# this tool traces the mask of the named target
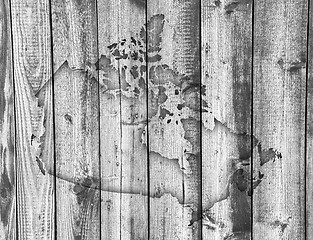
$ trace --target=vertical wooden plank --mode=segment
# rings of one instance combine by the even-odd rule
[[[147,131],[149,137],[148,144],[150,159],[149,163],[150,175],[150,196],[161,198],[150,200],[150,239],[201,239],[201,222],[196,222],[201,206],[201,180],[200,133],[200,54],[200,2],[195,0],[177,1],[147,0],[148,18],[146,29],[147,33],[148,85],[148,115],[149,121]]]
[[[253,103],[253,129],[254,133],[261,143],[253,154],[254,158],[254,166],[258,166],[259,162],[268,164],[263,166],[263,172],[267,175],[263,182],[256,190],[253,196],[253,238],[258,239],[305,239],[304,233],[305,223],[305,197],[304,193],[305,187],[304,183],[305,173],[304,145],[305,141],[305,108],[306,74],[307,16],[308,1],[304,0],[289,1],[281,0],[275,1],[261,0],[255,2],[254,48]],[[279,161],[275,161],[270,155],[278,155]],[[272,152],[261,150],[272,146]]]
[[[104,239],[148,239],[148,197],[143,195],[148,193],[147,177],[148,161],[146,148],[142,143],[142,133],[147,121],[147,110],[145,88],[145,81],[139,80],[138,71],[145,71],[144,53],[145,49],[141,34],[141,30],[145,23],[146,16],[144,1],[137,1],[129,0],[123,1],[122,0],[98,1],[99,25],[99,53],[101,57],[96,67],[99,71],[101,88],[101,115],[101,120],[101,188],[107,191],[102,193],[102,235]]]
[[[101,186],[103,189],[106,185],[109,189],[113,189],[116,191],[103,191],[101,197],[101,232],[103,240],[120,240],[122,227],[121,216],[121,183],[122,175],[121,140],[122,136],[121,117],[121,100],[119,96],[115,97],[114,94],[107,93],[106,88],[109,89],[108,83],[112,83],[113,86],[112,90],[116,90],[120,88],[120,83],[119,70],[111,65],[111,55],[108,46],[119,41],[121,37],[119,31],[119,17],[120,1],[98,1],[98,21],[99,51],[99,60],[96,67],[99,72],[99,79],[102,84],[100,89],[101,93],[100,98],[100,134],[101,172]]]
[[[9,1],[4,0],[0,2],[0,27],[1,31],[0,46],[0,73],[1,71],[0,80],[0,134],[1,138],[0,143],[0,192],[0,239],[16,239],[16,192],[15,153],[15,129],[14,106],[13,77],[13,72],[11,30],[10,11],[10,6]]]
[[[212,1],[201,1],[202,17],[201,15],[202,31],[201,47],[202,51],[202,82],[205,87],[203,98],[208,111],[203,114],[202,149],[203,162],[202,167],[203,176],[202,181],[204,219],[203,220],[203,239],[251,239],[251,199],[248,193],[251,170],[251,115],[252,51],[252,1]]]
[[[100,203],[99,178],[100,174],[99,137],[99,106],[98,83],[97,75],[91,74],[90,69],[91,64],[96,62],[98,58],[97,31],[97,9],[95,0],[81,1],[72,0],[64,1],[52,1],[53,59],[55,72],[54,79],[55,134],[56,168],[56,200],[57,212],[56,216],[57,226],[57,239],[100,239]]]
[[[313,16],[313,11],[312,6],[313,8],[312,2],[309,2],[308,31],[309,31],[308,36],[308,50],[307,48],[308,54],[308,58],[307,60],[308,64],[307,75],[307,98],[306,133],[306,218],[306,238],[309,239],[313,237],[313,203],[312,205],[313,193],[312,187],[313,179],[312,181],[313,173],[313,155],[312,157],[313,149],[313,107],[312,103],[313,97],[313,54],[313,20],[312,22]]]
[[[53,166],[54,162],[52,138],[52,132],[44,126],[51,123],[52,116],[52,98],[51,85],[46,85],[52,75],[51,66],[51,55],[49,1],[34,1],[30,0],[26,1],[12,0],[11,4],[13,43],[14,75],[15,105],[16,129],[16,145],[17,149],[16,168],[17,180],[16,185],[17,197],[16,201],[17,207],[18,239],[54,239],[54,180],[52,175],[46,174],[43,165]]]

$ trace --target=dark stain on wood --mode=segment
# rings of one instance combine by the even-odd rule
[[[1,22],[1,29],[0,50],[0,77],[1,75],[0,85],[0,124],[3,120],[5,108],[4,110],[5,105],[5,94],[3,94],[5,90],[5,80],[7,72],[7,67],[8,47],[8,21],[7,17],[8,17],[7,11],[7,7],[5,1],[2,1],[0,4],[1,10],[0,14]]]
[[[217,1],[214,1],[215,6],[219,7],[221,5],[221,1],[219,0],[215,0]]]
[[[1,217],[1,222],[5,225],[3,226],[7,226],[11,209],[12,199],[11,201],[13,194],[13,186],[10,180],[9,181],[8,173],[7,173],[5,165],[4,166],[4,170],[2,174],[1,173],[0,186],[0,209],[1,209],[0,213]]]
[[[271,161],[275,162],[276,159],[282,159],[282,154],[278,151],[276,149],[270,148],[266,150],[263,150],[260,142],[258,145],[258,151],[260,158],[260,165],[262,166],[268,162]]]
[[[277,62],[281,69],[288,71],[292,73],[295,73],[300,70],[306,68],[306,64],[307,64],[306,58],[302,56],[300,59],[297,59],[293,61],[289,62],[284,62],[284,61],[281,57]]]
[[[65,113],[64,118],[68,123],[73,124],[73,119],[71,115],[70,114],[66,114]]]
[[[225,8],[226,13],[229,14],[233,12],[234,12],[234,11],[240,3],[241,2],[235,2],[237,1],[233,2],[232,2],[226,5]]]
[[[230,14],[234,12],[240,5],[249,4],[253,1],[251,0],[235,0],[225,5],[225,10],[227,14]]]
[[[131,2],[135,4],[139,7],[140,7],[144,8],[146,5],[146,0],[130,0]]]
[[[36,157],[36,161],[40,170],[43,175],[47,174],[46,173],[46,171],[44,167],[44,163],[38,158],[40,157]]]

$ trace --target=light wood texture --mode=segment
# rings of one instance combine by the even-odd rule
[[[148,15],[147,32],[148,76],[148,98],[148,113],[149,121],[147,131],[149,137],[147,142],[150,154],[149,160],[150,178],[150,196],[161,199],[150,199],[150,239],[201,239],[201,221],[196,221],[199,213],[201,217],[201,181],[200,172],[201,168],[200,145],[200,43],[199,35],[200,13],[199,1],[179,1],[147,0]]]
[[[305,187],[305,158],[304,154],[305,140],[305,109],[306,73],[307,13],[308,4],[306,0],[286,1],[281,0],[275,1],[261,0],[255,1],[254,12],[255,23],[254,42],[253,108],[253,132],[262,145],[262,149],[273,148],[278,156],[270,159],[261,169],[266,175],[262,182],[253,195],[253,239],[304,239],[305,221],[305,197],[304,193]],[[259,149],[253,152],[255,171],[260,170],[256,168],[263,161],[266,154]]]
[[[97,67],[99,71],[99,79],[101,87],[100,105],[101,165],[101,189],[109,191],[102,194],[102,233],[103,239],[148,239],[148,186],[148,163],[147,150],[142,143],[142,134],[147,121],[146,91],[139,86],[139,80],[133,71],[136,67],[145,69],[144,57],[141,52],[144,48],[140,32],[146,21],[144,4],[139,1],[130,1],[112,0],[112,1],[98,1],[99,41],[99,49],[100,61]]]
[[[55,72],[53,80],[54,87],[55,139],[56,163],[56,211],[56,230],[58,239],[100,239],[100,191],[98,190],[100,173],[99,138],[99,100],[97,75],[92,75],[89,70],[91,64],[96,62],[98,58],[97,31],[97,8],[95,0],[81,1],[71,0],[67,1],[52,1],[52,8],[53,58]]]
[[[311,1],[309,8],[310,10],[308,18],[309,22],[308,26],[309,34],[309,38],[307,39],[308,43],[308,55],[307,63],[308,61],[307,78],[307,98],[306,133],[306,194],[306,235],[307,239],[313,238],[313,206],[312,202],[313,196],[313,154],[312,156],[313,150],[313,102],[312,104],[313,96],[313,54],[313,34],[312,36],[313,28],[313,6]]]
[[[107,240],[120,240],[122,228],[121,217],[121,205],[122,169],[121,146],[121,135],[122,131],[121,122],[121,113],[120,98],[109,94],[105,93],[105,86],[101,84],[100,105],[100,131],[101,175],[101,188],[108,187],[116,190],[114,192],[106,191],[102,191],[101,198],[101,227],[102,239]],[[99,72],[99,76],[100,82],[107,80],[112,81],[116,89],[120,88],[119,71],[111,65],[110,55],[108,46],[120,40],[118,29],[119,7],[121,3],[113,0],[111,1],[98,1],[98,18],[99,60],[96,67]]]
[[[201,68],[202,80],[204,87],[203,105],[207,107],[202,119],[203,123],[202,140],[202,169],[203,175],[202,180],[202,201],[204,214],[203,227],[203,239],[250,239],[251,219],[251,199],[248,195],[251,170],[251,88],[252,80],[251,76],[252,68],[252,1],[212,1],[202,1],[201,36],[202,64]]]
[[[1,138],[0,143],[0,192],[0,239],[16,239],[16,181],[15,160],[16,162],[15,153],[15,131],[14,100],[13,77],[13,73],[12,69],[13,65],[12,54],[11,26],[10,15],[10,6],[9,1],[5,0],[0,1],[0,27],[1,31],[0,46],[0,127],[0,134]]]
[[[48,1],[21,1],[13,0],[11,4],[13,44],[14,74],[15,113],[16,121],[16,169],[17,181],[16,183],[17,195],[16,205],[17,204],[18,239],[54,239],[54,185],[53,176],[46,174],[40,166],[44,162],[49,165],[53,165],[53,150],[54,146],[51,143],[50,131],[45,132],[45,122],[49,123],[51,118],[52,102],[52,96],[51,87],[47,86],[39,97],[35,94],[39,92],[52,75],[51,66],[50,18],[49,5]]]
[[[205,240],[256,239],[272,240],[281,239],[313,239],[313,210],[312,199],[313,169],[312,148],[313,94],[312,7],[307,0],[54,0],[0,0],[0,239],[139,240],[178,240],[201,239]]]

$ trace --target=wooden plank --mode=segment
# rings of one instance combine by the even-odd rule
[[[304,0],[288,1],[281,0],[275,1],[261,0],[255,1],[254,12],[255,23],[254,28],[253,104],[253,132],[261,143],[253,154],[255,172],[260,170],[267,175],[253,195],[253,239],[305,239],[305,158],[304,154],[305,140],[305,109],[307,24],[308,1]]]
[[[202,135],[202,154],[203,158],[202,169],[203,174],[202,183],[202,199],[204,215],[203,224],[203,239],[251,239],[251,199],[248,195],[251,170],[251,115],[252,51],[252,1],[202,1],[201,35],[202,63],[201,70],[202,82],[205,87],[204,98],[204,106],[207,106],[207,112],[202,115],[203,128]]]
[[[122,177],[121,138],[121,113],[120,98],[111,95],[105,92],[105,86],[101,84],[100,107],[100,134],[101,172],[101,187],[108,186],[116,191],[103,191],[101,195],[101,230],[103,240],[120,240],[122,227],[121,218],[121,181]],[[120,89],[119,71],[111,65],[111,55],[108,46],[120,40],[118,24],[120,4],[122,4],[118,1],[98,1],[98,19],[99,51],[99,61],[96,66],[99,73],[100,82],[111,81],[115,89]],[[110,139],[108,142],[106,139]]]
[[[52,175],[47,175],[42,165],[53,166],[54,160],[54,149],[51,139],[53,139],[52,132],[45,126],[51,124],[52,116],[52,93],[51,85],[44,85],[51,77],[52,73],[51,69],[51,55],[49,1],[34,1],[30,0],[26,1],[12,0],[11,5],[13,44],[14,74],[15,108],[16,130],[16,166],[15,170],[17,175],[16,190],[17,197],[16,201],[17,207],[17,216],[18,228],[17,238],[22,239],[54,239],[54,179]]]
[[[96,62],[98,58],[97,31],[97,9],[95,0],[81,1],[60,1],[52,1],[53,60],[55,72],[54,79],[55,136],[56,166],[56,202],[57,210],[56,217],[57,239],[100,239],[100,202],[99,179],[100,175],[99,136],[99,107],[98,82],[97,75],[90,74],[89,69],[92,63]]]
[[[141,194],[147,195],[148,190],[147,177],[148,162],[147,151],[141,140],[143,131],[147,120],[147,109],[145,92],[134,73],[136,67],[144,67],[144,55],[139,51],[144,51],[143,41],[139,42],[141,29],[145,22],[145,14],[144,2],[130,0],[124,1],[118,0],[98,1],[99,25],[99,52],[101,56],[98,66],[100,76],[101,92],[100,120],[101,124],[101,188],[107,191],[102,193],[102,235],[104,239],[148,239],[148,197]]]
[[[149,121],[147,130],[148,138],[148,144],[150,159],[149,163],[150,175],[150,196],[161,198],[150,200],[150,239],[201,239],[201,222],[193,222],[194,216],[198,216],[201,208],[201,185],[200,128],[200,59],[199,53],[200,43],[200,6],[199,1],[189,0],[183,1],[147,0],[148,22],[146,28],[147,33],[148,77],[148,115]]]
[[[15,155],[15,127],[14,104],[13,77],[12,47],[11,32],[10,9],[9,1],[5,0],[0,2],[0,27],[1,31],[0,46],[0,106],[0,134],[1,138],[0,143],[0,171],[1,175],[0,180],[0,239],[16,239],[16,198],[15,194],[16,192]]]
[[[312,56],[313,50],[313,23],[312,18],[313,20],[313,15],[312,2],[309,2],[308,23],[308,27],[309,33],[308,38],[307,61],[308,65],[307,74],[307,98],[306,129],[306,187],[306,238],[309,239],[313,237],[313,206],[312,202],[313,196],[312,186],[313,180],[312,181],[313,171],[313,158],[312,154],[313,150],[313,130],[312,126],[313,122],[313,107],[312,103],[313,97],[313,86],[312,82],[313,72],[313,60]]]

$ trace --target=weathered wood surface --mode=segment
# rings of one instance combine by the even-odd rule
[[[99,71],[99,79],[101,87],[100,100],[101,172],[101,189],[110,191],[102,193],[102,219],[103,239],[148,239],[148,160],[147,148],[143,144],[142,134],[147,123],[147,100],[145,78],[145,57],[143,52],[145,48],[142,32],[146,21],[146,12],[144,2],[113,0],[111,1],[98,1],[99,45],[99,53],[100,59],[96,67]]]
[[[50,123],[51,119],[52,101],[51,103],[52,96],[51,85],[44,85],[52,77],[51,54],[51,44],[50,40],[51,36],[50,26],[49,1],[23,1],[13,0],[11,4],[13,46],[14,74],[15,118],[16,132],[15,131],[16,157],[16,169],[15,167],[16,180],[17,232],[17,239],[54,239],[55,230],[54,227],[54,192],[54,177],[50,175],[46,176],[42,166],[44,160],[47,165],[53,165],[54,161],[53,152],[55,147],[50,140],[51,130],[45,131],[45,123]],[[45,91],[40,91],[45,87]]]
[[[42,1],[38,2],[30,1],[11,1],[14,71],[14,86],[16,126],[16,143],[17,151],[16,162],[17,216],[17,237],[21,239],[35,239],[40,236],[46,239],[53,239],[55,231],[54,226],[54,185],[53,176],[46,177],[39,167],[42,163],[43,154],[48,164],[53,163],[53,151],[54,147],[49,140],[49,130],[45,133],[44,122],[50,122],[51,98],[52,95],[51,88],[48,87],[44,94],[41,94],[40,99],[35,95],[41,88],[52,76],[51,65],[51,59],[49,13],[49,6],[48,1]]]
[[[13,66],[12,49],[10,11],[10,6],[9,1],[5,0],[0,2],[0,27],[1,31],[0,46],[0,127],[0,134],[1,138],[0,143],[0,172],[1,176],[0,179],[0,239],[16,239],[16,181],[15,160],[16,162],[15,153],[15,135],[14,102],[13,75],[12,66]]]
[[[305,188],[306,186],[306,200],[305,198],[306,204],[306,238],[309,239],[313,237],[313,205],[312,201],[313,197],[313,37],[312,33],[313,29],[313,7],[312,2],[309,2],[309,6],[310,11],[307,13],[309,14],[308,19],[308,27],[309,33],[307,41],[308,41],[307,57],[308,57],[307,61],[308,65],[307,74],[307,86],[306,119],[306,171],[305,179],[306,183]]]
[[[203,179],[202,186],[204,219],[203,224],[203,239],[221,239],[231,237],[238,239],[250,239],[251,231],[251,199],[249,194],[251,167],[251,114],[252,52],[252,1],[233,2],[229,1],[202,1],[202,37],[201,41],[202,57],[202,84],[206,87],[203,98],[208,112],[202,116],[203,125],[202,138],[202,153],[203,161],[202,165]]]
[[[312,239],[312,138],[311,134],[312,106],[312,35],[312,15],[309,19],[309,1],[261,0],[89,0],[41,1],[2,0],[0,4],[0,77],[0,174],[0,239],[104,239],[108,240],[143,239]]]
[[[79,1],[72,0],[66,1],[53,1],[51,6],[54,72],[53,82],[54,94],[54,117],[56,174],[57,178],[56,185],[56,230],[58,239],[100,239],[100,218],[101,214],[100,207],[100,192],[94,188],[99,185],[100,171],[99,138],[99,93],[97,75],[92,75],[89,70],[90,66],[98,60],[97,22],[97,6],[95,0]]]
[[[149,121],[147,131],[148,136],[150,185],[150,195],[160,197],[160,201],[156,199],[150,201],[150,239],[160,239],[160,235],[165,239],[201,239],[201,221],[193,222],[201,212],[201,179],[200,172],[201,168],[200,147],[200,50],[199,40],[200,6],[198,1],[183,1],[147,0],[148,18],[147,26],[148,92],[148,111]]]
[[[255,2],[254,12],[255,24],[254,42],[253,107],[253,133],[260,142],[254,153],[254,171],[259,171],[264,175],[262,183],[256,189],[253,196],[253,238],[258,239],[305,239],[305,124],[306,73],[308,0],[287,1],[281,0],[275,1],[261,0]]]
[[[120,100],[112,95],[105,93],[104,85],[100,84],[100,136],[103,136],[100,140],[101,165],[101,186],[109,186],[107,187],[116,190],[113,192],[104,190],[101,194],[101,231],[102,239],[107,240],[120,240],[123,225],[121,221],[121,186],[122,171],[121,144],[121,109]],[[116,89],[120,89],[119,71],[110,66],[111,60],[108,46],[120,40],[119,29],[119,8],[121,1],[99,1],[97,6],[98,14],[98,19],[99,61],[96,66],[99,71],[99,77],[100,83],[105,81],[113,81]],[[108,180],[103,182],[103,178]]]

